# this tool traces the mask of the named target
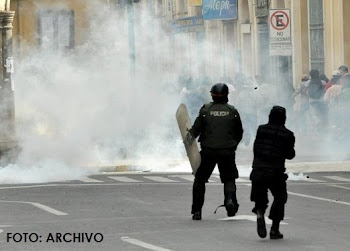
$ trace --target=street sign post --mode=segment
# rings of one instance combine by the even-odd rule
[[[271,9],[269,12],[269,33],[270,41],[269,45],[270,49],[270,56],[291,56],[292,54],[291,26],[291,22],[290,11],[289,9]]]

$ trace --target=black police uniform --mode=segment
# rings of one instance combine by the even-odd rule
[[[284,108],[279,106],[274,106],[270,112],[268,124],[260,125],[257,131],[256,138],[254,144],[254,152],[253,169],[250,176],[252,182],[251,195],[251,201],[255,202],[255,206],[252,211],[258,215],[263,216],[268,206],[268,190],[270,190],[274,198],[269,217],[273,222],[273,227],[278,233],[279,222],[284,219],[285,206],[287,199],[287,192],[286,181],[288,176],[285,172],[285,159],[293,159],[295,156],[294,143],[295,145],[295,138],[293,132],[289,130],[284,126],[286,118],[286,112]],[[260,231],[263,231],[259,233],[259,224],[258,227],[258,233],[263,239],[266,235],[263,219],[261,219]],[[283,238],[282,234],[279,238]]]
[[[204,203],[205,185],[211,175],[217,163],[220,174],[220,178],[224,186],[224,194],[225,198],[224,202],[229,216],[233,216],[238,209],[238,205],[236,197],[236,190],[235,179],[238,178],[238,171],[235,162],[235,151],[243,135],[243,130],[241,120],[238,111],[231,105],[227,104],[227,96],[226,100],[216,101],[206,104],[200,110],[199,115],[196,119],[194,124],[190,131],[195,139],[198,135],[201,148],[201,163],[195,175],[195,180],[193,186],[193,201],[191,214],[195,214],[197,212],[201,213],[201,210]],[[228,201],[230,202],[230,208],[227,207]]]

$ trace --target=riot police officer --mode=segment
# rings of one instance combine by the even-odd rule
[[[252,211],[257,214],[257,230],[258,234],[261,238],[265,238],[267,234],[264,216],[266,210],[268,206],[268,190],[270,190],[274,198],[270,211],[269,217],[272,221],[272,225],[270,233],[270,239],[282,239],[283,237],[279,230],[279,223],[284,219],[285,205],[287,201],[287,192],[286,181],[288,176],[285,172],[285,159],[294,159],[295,155],[294,145],[295,141],[294,133],[285,127],[286,115],[286,111],[284,107],[274,105],[269,114],[269,120],[267,124],[259,126],[253,148],[254,153],[253,168],[250,177],[252,182],[251,195],[251,201],[255,202],[255,206]]]
[[[201,220],[202,207],[204,203],[205,189],[205,183],[207,183],[217,163],[221,181],[224,185],[224,205],[227,211],[227,216],[235,216],[239,206],[236,195],[236,188],[235,179],[238,178],[238,171],[235,162],[235,151],[243,135],[242,123],[238,112],[234,106],[228,104],[228,96],[229,90],[227,85],[223,83],[217,83],[211,87],[211,94],[213,101],[202,106],[192,128],[189,131],[184,141],[185,144],[191,144],[195,138],[199,136],[199,140],[201,147],[201,163],[196,173],[193,186],[192,217],[193,220]]]

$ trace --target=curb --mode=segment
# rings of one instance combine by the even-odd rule
[[[350,160],[343,161],[339,161],[317,162],[308,162],[290,163],[286,163],[286,172],[308,172],[306,173],[315,172],[350,172]],[[111,166],[105,166],[99,167],[99,172],[138,172],[142,171],[146,172],[150,172],[151,168],[150,169],[150,164],[146,165],[140,165],[135,162],[137,161],[130,161],[129,165],[125,163]],[[185,163],[189,165],[186,161],[178,162],[180,161],[174,161],[176,162],[171,162],[164,165],[170,166],[174,166]],[[189,168],[190,170],[190,165]]]
[[[100,167],[99,171],[102,172],[125,172],[136,171],[140,168],[139,167],[132,165],[118,165],[114,166],[106,166]]]
[[[291,163],[286,163],[286,166],[287,172],[350,172],[350,163],[349,159],[344,161],[340,161],[320,162],[311,162]]]

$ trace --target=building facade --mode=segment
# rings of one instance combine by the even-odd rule
[[[212,20],[204,20],[204,35],[209,42],[218,46],[212,53],[210,62],[216,61],[220,74],[231,76],[238,72],[242,72],[250,76],[264,75],[268,74],[270,81],[281,79],[287,80],[295,87],[300,81],[302,75],[307,74],[312,69],[317,69],[328,76],[342,64],[349,65],[350,61],[349,53],[350,45],[349,35],[350,31],[346,26],[350,18],[348,14],[350,10],[350,1],[342,0],[239,0],[230,2],[237,5],[237,15],[234,19]],[[271,17],[269,17],[269,10],[282,10],[289,9],[289,15],[291,38],[291,55],[270,55],[270,41],[269,32],[271,28]],[[167,19],[178,20],[188,17],[201,15],[204,9],[203,4],[209,2],[198,0],[162,0],[164,15]],[[208,4],[223,3],[228,1],[212,1]],[[210,72],[210,65],[201,69]]]
[[[296,86],[304,73],[308,74],[309,70],[315,68],[328,76],[342,64],[350,65],[350,31],[346,26],[350,18],[350,1],[343,0],[204,0],[158,0],[142,0],[133,6],[137,8],[143,4],[151,6],[152,14],[162,22],[167,23],[169,38],[172,42],[173,48],[169,56],[173,58],[171,67],[195,76],[206,75],[212,76],[214,81],[224,77],[233,78],[239,71],[251,77],[263,75],[270,81],[287,81],[289,85]],[[86,36],[85,30],[89,23],[89,17],[86,10],[93,3],[103,5],[109,4],[126,5],[126,1],[106,0],[63,0],[59,1],[45,0],[11,0],[11,10],[16,12],[13,31],[14,37],[15,51],[22,53],[33,47],[52,47],[64,50],[71,49],[76,45],[84,43]],[[269,10],[284,10],[289,10],[289,22],[291,37],[291,55],[271,55],[270,42],[271,17],[269,17]],[[208,8],[214,10],[218,6],[225,12],[225,7],[235,9],[235,14],[230,16],[202,18]]]
[[[16,12],[13,31],[14,37],[15,51],[20,54],[25,52],[34,48],[55,48],[59,50],[65,50],[74,48],[75,45],[83,43],[86,38],[85,31],[89,23],[89,17],[86,10],[93,1],[77,0],[62,0],[58,1],[42,0],[11,0],[11,10]],[[97,0],[94,2],[106,3],[106,1],[101,0]]]

